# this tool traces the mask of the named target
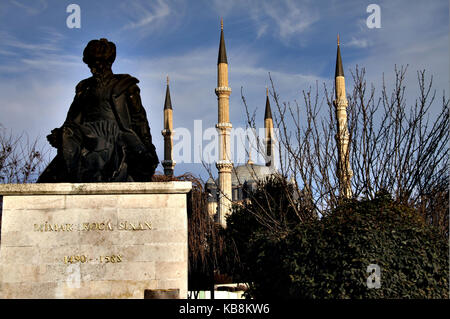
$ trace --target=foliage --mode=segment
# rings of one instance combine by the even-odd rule
[[[439,98],[433,85],[433,78],[423,70],[417,71],[417,82],[408,84],[408,92],[406,80],[408,66],[395,67],[393,84],[389,88],[384,80],[377,85],[367,83],[365,69],[356,68],[349,73],[351,78],[347,77],[348,99],[349,160],[353,174],[351,181],[353,198],[373,199],[376,193],[384,189],[390,193],[396,201],[419,208],[427,222],[440,227],[441,231],[448,234],[448,198],[444,193],[449,187],[448,161],[449,117],[449,100],[445,93]],[[336,108],[333,103],[334,89],[324,85],[321,91],[318,84],[303,91],[300,99],[293,102],[282,102],[269,73],[272,88],[271,93],[274,103],[272,109],[274,127],[278,128],[277,141],[279,146],[280,168],[282,174],[296,180],[300,189],[307,189],[316,212],[325,215],[339,204],[339,175],[337,171],[338,158],[336,141],[337,129]],[[254,115],[252,116],[243,94],[241,93],[248,120],[248,127],[257,128]],[[260,143],[253,149],[264,150],[264,146]],[[408,96],[406,92],[415,93]]]
[[[340,196],[336,138],[337,122],[332,90],[324,86],[323,93],[319,93],[319,86],[302,91],[302,103],[281,102],[271,75],[274,126],[278,128],[277,140],[279,144],[280,168],[282,176],[289,176],[295,183],[293,191],[281,188],[275,191],[269,187],[260,187],[253,196],[252,202],[236,209],[228,221],[227,241],[236,246],[241,263],[233,268],[242,280],[252,283],[249,295],[255,297],[302,298],[444,298],[449,296],[448,285],[449,176],[448,172],[449,100],[444,93],[439,100],[433,87],[433,77],[429,77],[424,70],[417,73],[416,97],[406,97],[406,67],[395,68],[393,88],[387,88],[384,78],[377,90],[374,85],[368,86],[365,79],[365,70],[357,68],[351,73],[353,81],[348,99],[349,161],[354,174],[351,180],[353,198],[347,201]],[[367,268],[371,263],[381,266],[381,289],[367,289]],[[255,116],[250,111],[241,92],[249,127],[256,128]],[[279,227],[287,214],[298,219],[287,227]],[[272,200],[259,200],[272,196],[283,200],[284,205]],[[292,192],[300,196],[292,201]],[[319,215],[320,219],[307,217]],[[263,145],[254,148],[264,150]]]
[[[26,183],[35,182],[45,166],[45,160],[44,156],[47,151],[45,147],[39,148],[38,143],[39,140],[30,141],[27,136],[23,134],[18,136],[16,136],[11,133],[7,133],[5,128],[0,125],[0,183]]]
[[[254,271],[252,262],[258,257],[258,252],[251,249],[258,234],[264,234],[263,236],[278,238],[284,238],[297,227],[299,220],[304,221],[309,221],[317,219],[317,215],[314,215],[311,206],[306,205],[307,201],[301,192],[297,194],[295,185],[289,182],[282,175],[274,175],[258,182],[257,189],[249,194],[249,199],[245,202],[233,205],[233,212],[227,219],[227,227],[224,231],[225,237],[225,254],[230,262],[226,265],[221,265],[222,271],[232,274],[235,282],[247,282],[249,278],[253,276]],[[300,211],[302,212],[302,216],[296,215]]]
[[[448,241],[432,226],[427,225],[421,215],[414,209],[394,201],[386,192],[379,192],[374,199],[352,200],[343,203],[323,218],[299,223],[289,232],[281,233],[274,232],[258,223],[243,206],[230,217],[227,230],[230,239],[239,242],[238,251],[242,264],[240,271],[241,280],[251,282],[249,295],[256,298],[448,298],[448,266]],[[381,269],[381,289],[367,289],[367,278],[370,274],[366,272],[369,264],[378,264]],[[285,214],[279,210],[277,214]]]

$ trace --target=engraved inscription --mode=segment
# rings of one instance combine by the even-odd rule
[[[46,222],[42,224],[34,224],[34,231],[41,232],[47,232],[56,231],[54,232],[61,231],[65,231],[69,232],[73,231],[73,224],[51,224],[47,222]]]
[[[115,225],[109,221],[95,222],[86,222],[79,224],[62,223],[62,224],[46,222],[32,225],[35,232],[62,232],[85,231],[111,231],[115,230],[124,231],[140,231],[151,230],[153,229],[151,221],[125,221],[127,220],[118,222],[117,225]]]
[[[110,263],[119,263],[123,261],[123,256],[119,254],[120,255],[116,255],[112,254],[114,255],[107,255],[105,256],[101,255],[95,258],[90,258],[86,255],[78,255],[64,256],[64,263],[67,264],[84,263],[89,262]]]
[[[119,223],[119,230],[151,230],[152,228],[152,227],[151,223],[146,221],[146,222],[131,223],[131,222],[124,221]]]
[[[71,264],[80,262],[81,263],[85,263],[87,260],[87,256],[85,255],[78,255],[74,256],[64,256],[64,263],[66,264],[70,263]]]

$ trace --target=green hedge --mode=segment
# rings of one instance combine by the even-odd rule
[[[241,261],[241,266],[235,275],[242,281],[253,282],[249,291],[250,296],[257,298],[271,297],[276,298],[448,298],[449,256],[448,239],[439,234],[435,229],[425,223],[415,210],[395,203],[388,194],[378,194],[374,200],[356,201],[348,201],[322,219],[312,220],[306,223],[299,223],[283,232],[275,232],[259,225],[252,214],[246,214],[246,207],[241,208],[230,218],[227,231],[229,237],[236,245]],[[381,287],[377,289],[367,288],[367,267],[371,264],[378,264],[381,270]],[[276,212],[278,207],[274,207],[271,211]]]

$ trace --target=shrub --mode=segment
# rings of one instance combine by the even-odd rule
[[[251,215],[245,216],[245,209],[240,210],[240,215],[233,215],[228,231],[230,235],[235,234],[236,225],[243,222],[253,228],[245,235],[234,239],[244,241],[238,246],[243,265],[241,274],[245,280],[252,283],[248,293],[255,298],[271,297],[276,298],[449,298],[448,284],[449,270],[448,258],[449,248],[447,239],[432,226],[427,225],[419,213],[410,207],[396,203],[387,193],[381,192],[372,200],[352,200],[343,203],[322,219],[311,220],[297,223],[296,227],[283,234],[268,231],[262,227],[252,227],[253,223],[247,220]],[[367,267],[371,264],[378,264],[381,270],[381,287],[377,289],[368,289],[367,284]]]

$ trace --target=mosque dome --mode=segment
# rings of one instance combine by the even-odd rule
[[[242,184],[245,182],[253,181],[255,182],[273,174],[277,171],[272,167],[261,165],[255,164],[249,160],[246,164],[237,166],[232,170],[232,174],[231,178],[232,180],[232,185],[237,185]]]
[[[216,187],[216,183],[218,183],[211,178],[213,177],[209,177],[209,178],[206,183],[207,186],[212,187]]]

